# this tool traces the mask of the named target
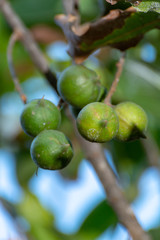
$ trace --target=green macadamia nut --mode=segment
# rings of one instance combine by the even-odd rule
[[[105,142],[109,141],[115,137],[117,133],[118,129],[118,118],[113,108],[103,103],[98,102],[94,102],[87,105],[79,112],[77,119],[77,127],[79,132],[83,137],[89,141],[94,142]]]
[[[21,115],[20,120],[22,127],[25,133],[33,137],[37,135],[42,131],[46,129],[56,129],[59,127],[61,120],[61,116],[60,112],[56,106],[51,102],[48,100],[41,98],[43,99],[37,99],[33,100],[27,104],[26,105]]]
[[[57,87],[60,94],[64,101],[68,102],[68,103],[77,108],[82,108],[89,103],[97,101],[100,101],[105,97],[106,93],[106,88],[103,86],[101,84],[96,73],[93,71],[81,65],[74,65],[65,69],[61,74],[58,80],[58,84]]]
[[[117,139],[121,141],[128,141],[138,139],[141,137],[144,138],[145,136],[144,134],[147,128],[147,122],[148,124],[147,116],[144,110],[138,105],[132,102],[123,102],[117,105],[116,105],[114,109],[118,116],[119,120],[119,129],[115,139]]]
[[[30,150],[32,159],[36,164],[39,167],[44,169],[55,170],[61,169],[67,166],[71,160],[73,156],[73,150],[69,140],[68,139],[62,132],[55,130],[44,130],[35,138],[34,139],[31,145],[31,149]]]

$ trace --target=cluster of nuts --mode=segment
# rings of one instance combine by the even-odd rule
[[[73,65],[64,70],[60,76],[58,82],[58,90],[63,100],[71,106],[72,111],[76,117],[77,127],[80,134],[87,140],[91,142],[97,142],[101,143],[109,141],[114,138],[120,141],[128,141],[137,139],[145,136],[144,133],[147,127],[147,118],[146,114],[142,108],[133,102],[123,102],[115,106],[108,105],[103,102],[107,92],[105,87],[101,85],[97,75],[95,72],[81,65]],[[31,145],[31,157],[39,167],[54,170],[63,168],[71,161],[73,154],[72,147],[69,140],[62,132],[55,130],[60,126],[61,116],[59,109],[51,102],[42,98],[43,99],[34,100],[27,104],[21,116],[21,124],[25,132],[35,138]]]
[[[68,165],[73,156],[73,150],[69,140],[61,131],[55,130],[59,127],[61,120],[61,115],[59,109],[51,102],[47,100],[42,98],[43,99],[38,99],[34,100],[27,104],[21,115],[21,119],[20,117],[22,127],[26,134],[36,138],[32,142],[30,152],[31,152],[31,156],[34,161],[37,165],[39,167],[46,169],[54,170],[61,169]]]

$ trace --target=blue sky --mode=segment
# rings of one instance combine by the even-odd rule
[[[78,180],[75,182],[64,181],[60,174],[56,172],[41,170],[39,171],[38,176],[35,175],[30,182],[30,188],[39,199],[42,204],[48,209],[53,212],[56,218],[56,225],[59,230],[65,233],[72,233],[77,230],[85,217],[99,202],[105,198],[105,194],[101,184],[93,168],[87,161],[83,161],[80,167]],[[139,185],[140,193],[138,197],[132,205],[132,206],[139,221],[145,230],[147,230],[153,227],[160,225],[160,179],[158,170],[151,168],[144,172],[140,180]],[[14,161],[12,154],[1,150],[0,153],[0,196],[4,197],[12,202],[16,202],[23,198],[23,193],[20,188],[16,179]],[[15,236],[16,234],[14,223],[10,219],[7,213],[6,213],[1,204],[0,209],[0,222],[3,227],[0,233],[0,239]],[[127,239],[127,234],[122,226],[118,225],[113,240],[118,240],[117,236],[122,236],[122,240]],[[103,240],[109,238],[109,230],[97,240]]]

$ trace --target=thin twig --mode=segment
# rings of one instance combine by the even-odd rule
[[[125,53],[123,53],[120,59],[116,65],[117,67],[117,71],[115,77],[115,78],[108,93],[104,101],[104,103],[109,104],[111,104],[111,98],[114,93],[116,90],[118,83],[120,79],[121,74],[122,72],[125,59]]]
[[[143,146],[146,153],[147,159],[150,166],[155,167],[160,170],[160,153],[157,145],[155,141],[152,137],[152,135],[151,137],[150,135],[146,137],[148,138],[144,140],[142,139],[141,138],[141,142]]]
[[[65,11],[67,15],[72,14],[73,15],[77,15],[77,12],[79,8],[79,0],[63,0],[63,4]]]
[[[30,31],[26,28],[24,24],[14,11],[11,6],[7,0],[0,0],[0,10],[3,14],[9,24],[15,33],[16,32],[18,31],[20,33],[20,37],[19,39],[24,46],[28,52],[33,62],[41,73],[44,75],[53,88],[57,91],[57,81],[56,76],[52,73],[46,60],[31,35]]]
[[[25,105],[26,101],[27,103],[27,98],[25,94],[23,92],[19,83],[19,81],[14,68],[12,55],[13,51],[13,46],[14,48],[15,43],[19,38],[19,33],[17,32],[13,32],[13,33],[10,38],[8,45],[7,52],[7,57],[9,69],[12,77],[13,83],[14,81],[15,88],[19,94],[21,99]]]
[[[0,198],[0,208],[3,208],[6,212],[12,222],[14,230],[18,235],[18,238],[15,239],[28,240],[29,240],[27,235],[26,235],[24,230],[23,232],[22,225],[16,220],[15,216],[15,212],[13,216],[12,211],[11,207],[13,207],[7,204],[9,203],[2,198]],[[7,239],[9,240],[13,240],[13,238],[4,238],[7,240]],[[0,239],[2,240],[2,238]]]
[[[59,109],[63,108],[63,106],[67,105],[66,101],[65,103],[64,100],[61,98],[60,97],[57,107]]]
[[[114,210],[119,220],[126,228],[129,232],[133,239],[134,240],[151,240],[150,236],[145,232],[144,231],[138,222],[129,204],[125,198],[123,193],[117,182],[116,178],[107,161],[106,162],[106,157],[104,153],[104,151],[101,145],[96,143],[91,143],[87,141],[79,135],[75,122],[75,119],[73,119],[72,115],[67,112],[67,115],[71,120],[72,121],[77,138],[83,149],[86,157],[89,162],[91,163],[95,170],[105,190],[107,197],[107,199],[111,206]]]
[[[75,16],[76,17],[75,26],[78,26],[80,24],[80,20],[79,7],[79,0],[63,0],[63,4],[65,11],[67,15],[71,15],[70,14]]]

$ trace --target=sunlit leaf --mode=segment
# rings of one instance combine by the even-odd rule
[[[160,1],[158,0],[143,0],[141,1],[142,0],[138,1],[139,3],[140,4],[136,4],[136,7],[133,3],[133,5],[138,11],[146,12],[150,11],[154,11],[160,13]]]
[[[37,224],[39,226],[43,226],[52,227],[53,225],[54,218],[52,214],[48,211],[42,207],[42,206],[36,197],[27,190],[24,194],[24,197],[21,203],[17,205],[17,210],[21,216],[22,215],[32,226],[33,223],[33,225]]]

